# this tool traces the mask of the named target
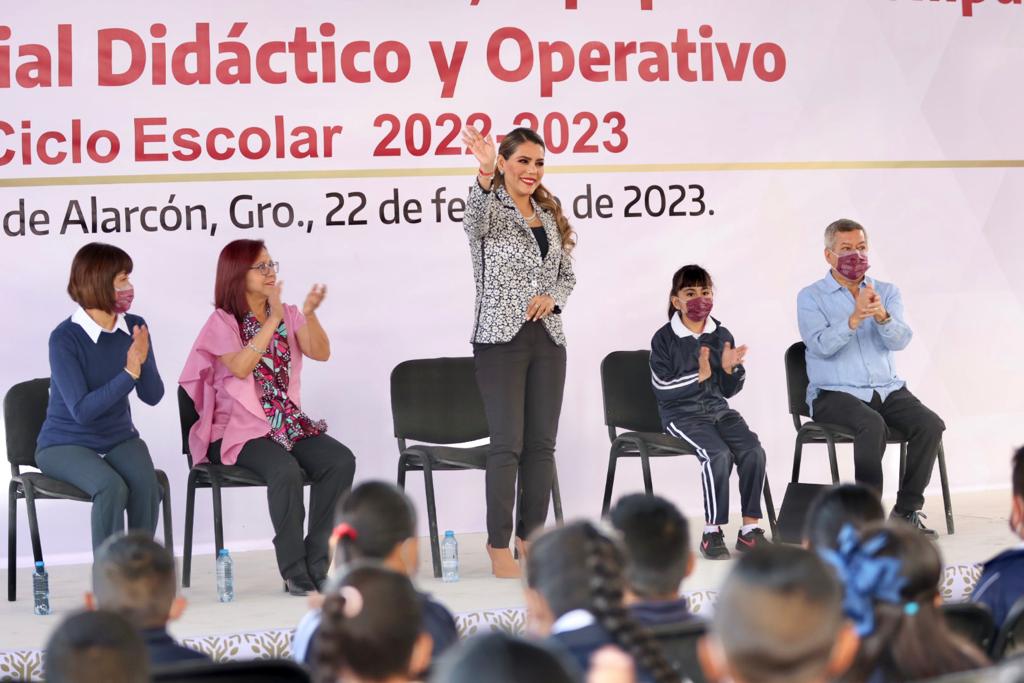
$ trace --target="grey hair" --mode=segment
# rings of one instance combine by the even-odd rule
[[[830,250],[834,249],[837,233],[843,232],[862,231],[866,240],[868,236],[867,232],[862,225],[855,221],[846,218],[834,221],[825,228],[824,235],[824,239],[825,247]]]

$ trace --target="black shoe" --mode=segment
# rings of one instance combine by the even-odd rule
[[[737,535],[736,550],[742,553],[748,552],[760,547],[766,546],[770,543],[765,536],[765,531],[758,526],[745,534],[741,532]]]
[[[316,592],[317,588],[309,577],[304,576],[294,578],[286,579],[286,586],[289,594],[295,596],[305,596],[312,592]]]
[[[704,532],[700,546],[700,553],[705,559],[714,560],[725,560],[730,558],[730,554],[724,540],[724,532],[720,529],[715,532]]]
[[[904,512],[894,508],[889,515],[889,520],[901,520],[907,523],[917,530],[929,539],[935,539],[938,535],[936,531],[928,528],[923,524],[922,519],[928,518],[925,514],[919,511]]]

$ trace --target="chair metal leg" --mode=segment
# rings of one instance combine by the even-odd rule
[[[776,534],[776,514],[774,506],[769,482],[767,476],[765,476],[763,488],[763,495],[773,541],[775,540]]]
[[[905,473],[908,448],[908,442],[905,441],[900,443],[899,480],[900,487],[902,487],[903,480]]]
[[[796,438],[795,444],[791,482],[796,484],[799,480],[802,460],[802,455],[803,441],[799,433]]]
[[[639,450],[642,468],[645,490],[646,494],[650,495],[653,494],[653,488],[648,449],[642,441],[639,444]]]
[[[554,512],[556,523],[560,524],[564,522],[557,467],[555,464],[553,473],[552,492],[552,497]]]
[[[955,527],[953,518],[950,493],[944,449],[944,445],[941,440],[938,447],[938,456],[937,456],[940,472],[940,478],[943,496],[947,530],[948,535],[955,534]]]
[[[214,521],[216,555],[224,546],[222,512],[221,487],[219,480],[216,476],[211,476],[211,485]]]
[[[424,484],[427,507],[433,572],[435,578],[441,578],[442,574],[439,539],[432,468],[429,458],[423,458],[423,466]]]
[[[408,460],[404,454],[400,456],[398,463],[397,482],[397,486],[404,491],[405,489]]]
[[[16,564],[17,542],[17,491],[18,483],[15,481],[11,481],[9,487],[8,536],[8,601],[12,602],[16,600]]]
[[[187,482],[186,513],[184,533],[183,558],[182,563],[182,587],[186,588],[190,586],[190,579],[192,552],[196,483],[197,476],[195,471],[190,471]]]
[[[610,509],[612,495],[618,456],[618,449],[614,446],[610,449],[608,465],[602,508],[602,517],[607,515]]]
[[[157,477],[162,493],[162,517],[164,537],[164,546],[173,556],[174,552],[172,518],[170,492],[170,485],[165,472],[157,470]]]
[[[37,562],[43,561],[43,556],[35,504],[35,495],[33,486],[27,480],[22,484],[25,496],[34,561]]]
[[[833,485],[838,485],[840,482],[835,442],[831,436],[827,436],[826,446],[827,444],[832,481]]]

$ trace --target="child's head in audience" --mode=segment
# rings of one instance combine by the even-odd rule
[[[108,538],[96,552],[92,572],[92,592],[86,595],[86,606],[90,609],[110,610],[119,613],[140,629],[163,628],[170,621],[180,617],[186,605],[185,599],[177,594],[177,583],[174,559],[170,552],[145,533],[132,532]]]
[[[143,641],[135,626],[115,612],[100,610],[76,613],[64,620],[51,635],[45,649],[44,660],[46,680],[55,683],[144,683],[149,681],[149,658]]]
[[[622,535],[628,558],[626,572],[628,588],[627,602],[638,600],[650,601],[673,600],[678,599],[681,582],[693,571],[693,556],[690,551],[688,525],[681,513],[671,502],[658,496],[642,494],[633,494],[622,497],[610,512],[610,522]]]
[[[501,632],[495,632],[466,639],[453,648],[440,659],[431,680],[437,683],[554,683],[573,683],[574,679],[560,659],[550,650],[538,644]]]
[[[709,635],[700,643],[699,654],[709,680],[729,680],[738,683],[814,683],[830,680],[844,671],[853,659],[857,646],[857,636],[842,612],[842,590],[833,573],[819,557],[807,550],[791,546],[773,545],[740,556],[721,589]]]
[[[413,505],[404,492],[388,482],[371,481],[356,486],[339,501],[335,516],[335,527],[332,539],[335,544],[334,567],[338,568],[358,560],[373,560],[408,576],[415,575],[418,563],[418,543],[416,537],[416,515]]]
[[[824,491],[815,498],[808,511],[804,534],[804,546],[813,550],[821,548],[836,548],[840,530],[847,524],[859,531],[869,524],[884,521],[885,517],[881,502],[876,492],[869,488],[858,484],[843,484]]]
[[[321,610],[321,625],[316,637],[316,679],[322,683],[368,683],[401,682],[413,680],[413,676],[428,669],[432,644],[429,634],[421,632],[422,612],[421,601],[407,576],[380,565],[356,563],[327,591]]]
[[[913,527],[901,522],[868,525],[859,535],[851,526],[841,530],[836,550],[820,550],[824,559],[835,567],[845,590],[844,608],[848,617],[853,620],[861,640],[861,648],[846,680],[910,681],[935,677],[981,667],[987,663],[985,656],[972,645],[949,629],[941,612],[940,582],[943,574],[942,560],[936,546]]]
[[[575,522],[540,534],[532,543],[527,560],[527,584],[526,597],[529,629],[541,636],[549,635],[556,620],[570,611],[584,610],[590,613],[616,644],[633,656],[639,667],[647,670],[657,683],[679,680],[652,637],[629,616],[624,604],[625,582],[625,555],[618,542],[589,522]]]
[[[1024,446],[1015,452],[1012,462],[1012,478],[1013,496],[1010,519],[1010,525],[1013,532],[1019,537],[1024,538]]]

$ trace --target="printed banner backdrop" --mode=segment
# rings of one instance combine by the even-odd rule
[[[304,407],[358,455],[357,480],[395,477],[397,456],[390,415],[389,372],[403,359],[470,355],[474,286],[467,242],[459,222],[476,166],[457,136],[467,123],[497,135],[521,124],[537,128],[548,141],[546,184],[568,210],[580,240],[573,260],[579,283],[564,312],[570,362],[557,453],[567,516],[598,514],[609,445],[603,418],[599,364],[610,350],[645,348],[664,319],[671,274],[684,263],[703,263],[716,279],[715,314],[749,350],[747,387],[733,402],[765,442],[777,503],[790,473],[794,432],[787,410],[783,352],[797,337],[795,298],[800,288],[825,275],[821,230],[836,217],[854,217],[870,232],[873,276],[900,285],[915,340],[898,357],[899,373],[947,422],[946,449],[953,490],[1006,487],[1011,450],[1022,442],[1024,372],[1014,353],[1024,335],[1024,242],[1019,233],[1024,197],[1021,72],[1024,67],[1024,5],[1006,0],[799,0],[755,6],[738,0],[549,0],[507,4],[490,0],[213,3],[183,0],[171,6],[108,2],[11,5],[0,19],[0,232],[7,316],[0,389],[48,373],[47,334],[74,309],[64,290],[71,256],[92,239],[116,243],[134,256],[135,311],[147,319],[168,395],[155,409],[133,400],[134,418],[158,465],[169,473],[180,544],[186,479],[174,392],[185,355],[211,309],[216,254],[233,238],[265,238],[294,304],[318,281],[330,289],[320,316],[332,339],[333,358],[304,369]],[[38,508],[48,562],[89,558],[88,512],[77,503],[44,502]],[[473,533],[484,528],[483,473],[438,476],[440,528]],[[262,491],[231,491],[225,495],[225,535],[230,549],[269,547],[272,532]],[[701,497],[695,461],[682,458],[654,463],[655,489],[699,516]],[[209,497],[198,494],[196,546],[209,552],[213,542]],[[637,462],[620,465],[616,494],[642,488]],[[827,479],[824,451],[809,449],[804,478]],[[31,560],[23,506],[19,506],[22,563]],[[896,452],[887,459],[887,493],[895,494]],[[421,479],[413,474],[408,485],[423,512]],[[844,451],[841,471],[852,477],[852,458]]]

